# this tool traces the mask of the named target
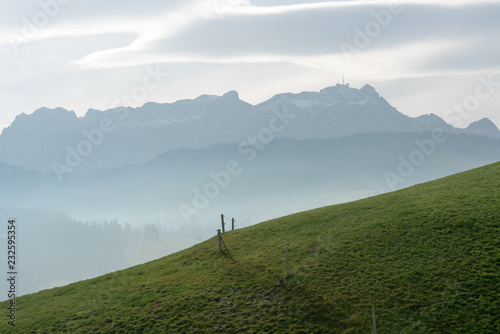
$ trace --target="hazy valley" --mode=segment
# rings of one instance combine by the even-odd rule
[[[256,106],[241,101],[234,91],[220,97],[204,96],[171,104],[147,104],[141,108],[100,111],[90,110],[84,118],[78,118],[70,111],[41,109],[30,115],[22,115],[0,135],[0,170],[2,217],[17,216],[22,226],[21,254],[55,254],[27,260],[21,266],[31,277],[44,276],[25,283],[21,291],[32,292],[38,289],[94,276],[154,259],[211,237],[220,226],[220,214],[235,218],[238,229],[261,221],[317,207],[359,199],[410,186],[498,161],[500,157],[499,131],[488,119],[475,123],[467,129],[456,129],[434,115],[411,118],[399,113],[370,86],[359,89],[338,85],[321,91],[278,95]],[[153,225],[160,238],[148,241],[146,230]],[[78,254],[79,270],[70,269],[76,258],[67,254]],[[93,260],[92,252],[99,254],[99,262]],[[59,270],[49,269],[57,261]],[[82,251],[92,245],[92,251]]]

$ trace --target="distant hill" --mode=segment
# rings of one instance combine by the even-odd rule
[[[4,321],[0,322],[0,332],[5,333],[33,332],[110,333],[115,332],[222,333],[269,333],[273,332],[314,333],[370,333],[372,326],[372,305],[376,311],[377,330],[382,333],[498,333],[500,329],[500,269],[499,242],[500,230],[500,163],[484,167],[394,192],[354,202],[295,214],[224,234],[223,239],[229,250],[217,255],[217,240],[213,238],[188,249],[149,263],[89,280],[21,297],[17,300],[18,318],[15,330]],[[290,276],[286,277],[285,246],[290,249]],[[7,314],[7,302],[2,302],[0,308]]]
[[[499,138],[499,134],[500,132],[496,125],[488,119],[484,118],[480,120],[472,123],[465,129],[466,132],[472,134],[476,134],[488,136],[494,138]]]
[[[102,219],[148,223],[155,217],[161,217],[157,222],[170,227],[193,223],[206,224],[215,216],[229,209],[239,216],[239,226],[249,225],[262,220],[332,203],[338,203],[409,186],[488,164],[500,160],[500,141],[483,136],[460,134],[450,134],[427,155],[416,143],[428,141],[432,136],[431,132],[416,133],[366,133],[335,139],[294,140],[282,138],[274,140],[261,149],[247,146],[242,150],[238,144],[220,144],[200,149],[183,149],[168,151],[143,165],[109,169],[99,169],[65,176],[64,182],[58,182],[56,177],[9,166],[1,167],[0,179],[3,190],[0,194],[0,203],[7,207],[44,208],[65,212],[79,220]],[[205,196],[207,185],[215,182],[213,175],[225,172],[229,162],[236,162],[241,172],[231,177],[227,185],[217,186],[215,196]],[[192,201],[201,196],[205,197],[201,207],[195,208]],[[413,161],[415,152],[421,155],[415,166],[405,165]],[[182,204],[196,210],[183,214]]]
[[[420,132],[441,129],[448,133],[470,133],[500,138],[500,131],[484,120],[466,130],[456,129],[434,114],[412,118],[401,113],[394,108],[368,84],[359,89],[339,84],[316,92],[289,93],[279,94],[264,102],[254,106],[240,100],[237,92],[232,91],[220,96],[204,95],[192,100],[183,100],[167,104],[148,103],[138,108],[119,108],[103,111],[90,109],[84,117],[78,118],[74,112],[59,108],[53,109],[41,108],[30,115],[22,114],[0,135],[0,162],[46,172],[53,172],[64,167],[72,172],[79,172],[99,168],[115,168],[127,165],[143,164],[168,151],[186,148],[203,148],[219,144],[237,144],[252,141],[266,142],[275,138],[303,139],[333,139],[362,133],[381,132]]]
[[[17,288],[18,295],[36,292],[45,289],[101,275],[154,259],[180,250],[204,239],[202,226],[192,226],[196,231],[181,229],[157,229],[153,221],[149,225],[132,227],[129,223],[123,221],[109,220],[99,222],[93,221],[76,221],[66,214],[46,209],[25,209],[15,208],[7,209],[0,206],[0,221],[6,222],[11,219],[17,219],[17,271],[23,273],[22,282]],[[0,233],[0,245],[7,245],[7,233]],[[7,269],[7,256],[0,258],[0,266]],[[0,289],[7,289],[7,281],[1,281]],[[6,300],[8,295],[1,295],[0,300]]]
[[[425,154],[417,144],[427,142],[432,136],[431,132],[410,133],[386,133],[361,134],[335,139],[295,140],[281,138],[269,143],[263,151],[247,149],[241,155],[238,144],[220,144],[205,148],[168,151],[144,165],[95,170],[68,175],[61,184],[55,176],[0,163],[0,220],[15,216],[22,224],[23,254],[33,254],[22,262],[23,272],[30,277],[23,280],[22,292],[33,292],[58,284],[76,281],[153,259],[210,237],[218,226],[218,218],[221,213],[237,217],[236,226],[244,227],[269,219],[316,207],[355,200],[439,178],[500,160],[500,141],[483,136],[460,134],[449,134],[447,139]],[[155,224],[162,229],[163,243],[159,245],[143,245],[141,237],[146,225]],[[229,162],[237,163],[240,172],[226,181],[223,176]],[[105,222],[119,222],[111,228],[90,226],[87,222]],[[125,227],[126,221],[140,234],[130,233]],[[414,161],[417,154],[422,154],[424,161]],[[100,254],[98,262],[90,254]],[[219,175],[218,184],[214,180],[214,175]],[[0,266],[7,259],[0,258]],[[418,162],[414,167],[410,161]]]
[[[75,113],[61,108],[52,109],[42,108],[29,115],[20,115],[0,136],[0,213],[20,212],[19,219],[24,220],[23,240],[29,241],[24,251],[34,255],[23,264],[28,265],[23,293],[86,278],[152,259],[213,235],[221,213],[236,217],[239,228],[277,217],[325,205],[350,201],[406,187],[495,162],[500,160],[500,142],[496,135],[498,129],[489,120],[481,120],[463,130],[454,128],[435,115],[428,115],[412,118],[399,113],[368,84],[358,90],[343,84],[315,92],[283,93],[255,106],[240,100],[237,92],[232,91],[220,96],[203,95],[195,99],[166,104],[149,103],[137,109],[119,108],[105,111],[89,110],[85,116],[78,118]],[[162,248],[145,244],[146,251],[137,252],[138,245],[144,246],[143,234],[152,241],[157,241],[156,225],[161,232]],[[105,222],[122,223],[111,228],[93,229],[85,222]],[[38,280],[34,272],[41,273],[40,268],[53,268],[52,259],[60,265]],[[94,262],[90,255],[101,251],[107,255]],[[443,141],[436,142],[433,138],[437,130],[442,131]],[[126,221],[139,233],[130,233],[125,228]],[[46,212],[63,212],[68,216],[64,218]],[[103,244],[103,235],[112,238],[113,242]],[[59,245],[66,250],[60,253],[51,245]],[[84,250],[92,244],[96,245],[92,252]],[[228,165],[233,170],[227,178]]]

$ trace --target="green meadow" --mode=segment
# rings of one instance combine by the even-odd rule
[[[215,237],[182,251],[148,263],[96,278],[20,297],[16,301],[16,326],[8,326],[8,302],[1,302],[0,333],[370,333],[372,329],[372,306],[376,309],[377,333],[500,333],[500,164],[498,163],[398,191],[349,203],[321,208],[276,219],[223,234],[223,239],[229,250],[219,254]],[[290,275],[286,276],[285,247],[289,248]]]

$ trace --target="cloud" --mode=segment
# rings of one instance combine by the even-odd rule
[[[471,69],[499,68],[495,58],[498,53],[498,40],[500,4],[496,2],[481,2],[461,1],[458,6],[455,2],[443,1],[437,4],[429,2],[402,1],[400,13],[390,15],[388,19],[383,16],[387,12],[388,3],[380,1],[352,1],[348,2],[326,2],[279,6],[250,6],[246,3],[235,6],[221,17],[216,17],[218,7],[209,8],[195,4],[165,15],[165,20],[151,21],[151,25],[139,34],[138,38],[128,46],[103,50],[85,56],[73,62],[74,65],[96,68],[123,66],[134,66],[150,63],[204,62],[209,63],[270,63],[287,61],[302,66],[327,66],[323,60],[329,56],[332,66],[339,66],[339,62],[345,63],[345,44],[355,47],[357,51],[352,58],[358,65],[367,55],[397,59],[407,66],[407,70],[432,71],[441,65],[448,71],[467,71]],[[370,38],[369,45],[360,49],[356,43],[360,30],[365,36],[374,23],[381,29],[375,36]],[[426,47],[416,53],[408,54],[407,49],[422,45]],[[388,25],[380,24],[384,20],[388,20]],[[451,56],[454,61],[446,61]],[[412,62],[406,60],[409,55]]]
[[[199,93],[210,93],[239,88],[251,91],[240,95],[258,103],[274,93],[288,90],[321,89],[342,72],[346,72],[353,82],[366,83],[426,77],[469,75],[500,72],[500,36],[500,1],[451,1],[400,1],[402,12],[392,15],[386,25],[383,15],[394,1],[210,0],[141,1],[43,0],[44,3],[67,2],[33,35],[17,44],[17,53],[9,38],[14,34],[22,37],[23,26],[42,10],[39,0],[0,3],[0,55],[3,60],[0,69],[9,79],[0,85],[1,110],[28,112],[44,105],[78,107],[97,107],[105,105],[108,98],[100,95],[114,96],[133,85],[146,66],[160,64],[172,72],[178,83],[168,88],[169,99],[192,97]],[[361,46],[359,33],[368,34],[369,42]],[[354,47],[356,52],[346,57],[345,44]],[[267,73],[275,78],[262,80]],[[64,85],[64,95],[56,92]],[[122,88],[116,89],[118,77]],[[236,80],[234,75],[246,78]],[[23,97],[30,95],[29,101]]]
[[[355,44],[359,39],[359,32],[366,35],[371,23],[382,22],[391,2],[387,1],[281,1],[265,2],[241,0],[179,1],[168,2],[152,0],[142,2],[96,1],[68,1],[68,5],[61,5],[57,15],[38,33],[26,42],[64,37],[91,36],[126,33],[137,36],[126,45],[105,47],[70,61],[73,65],[89,68],[102,68],[135,66],[154,63],[202,62],[207,63],[272,63],[286,61],[300,65],[314,64],[324,66],[323,59],[328,56],[337,63],[345,61],[346,45],[354,47],[358,54],[386,51],[392,55],[399,53],[403,56],[407,46],[421,44],[433,45],[459,43],[455,50],[471,48],[478,44],[475,40],[498,41],[500,3],[495,1],[399,1],[403,12],[389,16],[389,25],[379,24],[380,31],[375,37],[371,37],[367,47],[360,48]],[[455,66],[455,70],[482,65],[483,57],[474,57],[474,51],[469,51],[470,57],[461,61],[444,62],[448,68]],[[31,1],[24,17],[29,18],[32,13],[42,10],[40,3]],[[432,56],[438,59],[447,59],[449,52],[438,47]],[[480,45],[485,54],[497,47],[487,42]],[[441,61],[429,61],[422,59],[419,69],[428,64],[430,69]],[[0,34],[0,43],[10,43],[9,34]],[[488,57],[488,67],[495,67],[494,57]],[[9,10],[19,15],[21,6],[17,5]],[[46,0],[55,3],[62,0]],[[7,16],[4,11],[0,16]]]

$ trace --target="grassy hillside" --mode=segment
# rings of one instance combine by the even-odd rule
[[[378,333],[499,333],[500,326],[500,163],[395,192],[351,203],[322,208],[281,218],[227,233],[223,237],[231,252],[218,256],[216,242],[213,238],[186,250],[155,261],[94,279],[18,298],[18,321],[15,332],[8,327],[6,316],[1,316],[0,332],[35,333],[203,333],[369,333],[371,329],[371,307],[376,306]],[[284,246],[290,247],[290,276],[286,277]],[[0,306],[5,314],[7,305],[4,301]]]

